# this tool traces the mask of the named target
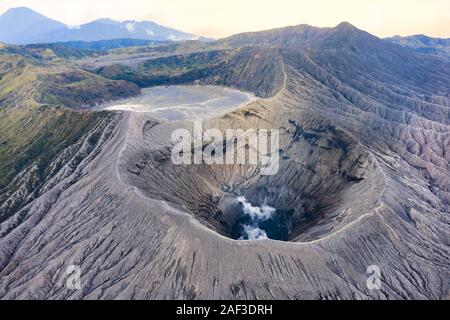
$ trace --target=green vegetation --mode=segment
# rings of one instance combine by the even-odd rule
[[[14,95],[14,101],[20,100],[23,102],[25,96],[34,90],[29,87],[35,79],[36,81],[37,69],[32,64],[21,56],[11,55],[3,55],[0,60],[0,101],[3,107],[7,99]]]
[[[129,82],[121,81],[111,81],[83,70],[75,69],[65,69],[57,73],[43,74],[38,78],[42,81],[38,87],[39,95],[36,100],[42,104],[59,105],[79,109],[84,109],[92,107],[101,102],[137,95],[140,93],[138,86]]]
[[[130,67],[124,64],[114,64],[98,68],[94,72],[105,78],[117,80],[124,80],[135,83],[141,87],[146,87],[162,85],[197,84],[225,85],[252,92],[261,97],[270,97],[280,90],[285,77],[281,67],[281,59],[276,49],[251,47],[244,48],[213,50],[148,59],[134,67]]]
[[[102,114],[98,113],[80,112],[60,108],[38,107],[25,110],[17,109],[3,110],[0,116],[0,203],[4,202],[2,196],[16,187],[10,184],[15,176],[32,165],[37,166],[29,180],[31,185],[45,181],[48,174],[48,165],[61,151],[79,141],[85,133],[95,126]]]
[[[217,50],[213,51],[203,52],[198,53],[166,57],[148,60],[142,63],[135,69],[129,67],[121,64],[115,64],[97,69],[96,72],[103,77],[116,80],[125,80],[135,83],[141,87],[146,87],[169,84],[189,83],[204,78],[209,75],[218,71],[218,67],[232,57],[236,50]]]
[[[25,58],[39,62],[63,62],[63,59],[67,59],[76,58],[76,59],[88,57],[96,57],[107,54],[107,52],[99,50],[91,50],[72,47],[61,44],[32,44],[34,45],[20,46],[3,46],[0,50],[0,55],[19,55]]]
[[[0,45],[0,222],[24,206],[40,194],[43,185],[70,159],[70,155],[65,155],[62,161],[56,161],[67,148],[75,146],[69,153],[74,155],[85,135],[98,125],[108,114],[102,113],[79,110],[106,100],[139,94],[139,88],[134,84],[123,81],[113,81],[89,72],[71,67],[66,63],[62,63],[60,56],[70,56],[79,51],[75,49],[59,50],[57,46],[38,45],[29,47]],[[98,134],[89,138],[89,143],[94,146],[99,138]],[[8,200],[13,193],[20,189],[20,194],[12,200]]]

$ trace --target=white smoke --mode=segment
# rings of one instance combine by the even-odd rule
[[[276,209],[271,207],[265,204],[264,203],[262,207],[258,207],[252,206],[244,196],[240,196],[237,200],[242,204],[244,213],[245,214],[249,215],[252,219],[253,220],[265,221],[271,218],[272,216],[276,211]]]
[[[276,209],[265,204],[260,207],[253,206],[244,196],[241,196],[236,199],[242,205],[244,214],[249,216],[252,223],[243,225],[244,235],[238,240],[243,240],[246,238],[249,240],[255,240],[268,239],[267,232],[259,227],[259,222],[265,221],[271,218],[276,211]]]
[[[245,235],[246,235],[248,240],[257,240],[268,239],[267,234],[264,230],[260,229],[258,226],[254,225],[243,225]],[[238,239],[240,240],[244,240],[244,236]]]

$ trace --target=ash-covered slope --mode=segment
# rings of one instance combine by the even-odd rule
[[[257,88],[276,88],[271,95],[223,117],[205,122],[206,127],[231,128],[280,128],[280,172],[272,177],[260,177],[257,167],[246,165],[176,167],[170,161],[170,134],[174,128],[190,127],[190,123],[161,123],[144,114],[122,113],[111,118],[94,150],[75,165],[68,162],[48,184],[45,193],[0,225],[0,296],[4,299],[23,298],[72,299],[183,299],[209,298],[232,299],[411,299],[443,299],[449,297],[450,258],[449,241],[450,160],[449,89],[450,65],[444,61],[419,58],[413,53],[344,24],[334,29],[315,30],[323,34],[305,48],[302,44],[303,35],[290,30],[286,36],[272,36],[273,31],[254,34],[259,40],[246,39],[252,47],[210,54],[198,53],[196,63],[181,56],[146,62],[149,69],[167,71],[167,83],[197,82],[226,84],[259,92]],[[228,229],[235,218],[229,211],[230,185],[257,205],[263,202],[278,209],[294,209],[288,241],[234,241]],[[68,290],[65,285],[67,267],[74,264],[81,267],[82,290]],[[368,290],[366,269],[370,264],[381,267],[382,284],[380,290]],[[205,66],[224,66],[225,75]],[[149,76],[138,68],[137,75]],[[294,46],[292,37],[300,39]],[[187,73],[198,77],[182,77]]]
[[[0,49],[0,222],[4,221],[45,192],[45,185],[49,179],[61,170],[61,166],[68,161],[75,163],[81,159],[75,154],[90,152],[97,142],[97,138],[112,117],[107,113],[79,112],[83,107],[95,105],[104,101],[139,94],[139,89],[136,85],[122,81],[112,81],[79,69],[71,67],[61,62],[62,57],[69,55],[82,55],[86,53],[75,50],[65,50],[43,46],[22,47],[2,45]],[[85,135],[92,136],[87,142],[82,143]]]

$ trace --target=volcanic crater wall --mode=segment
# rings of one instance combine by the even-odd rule
[[[133,115],[132,125],[136,136],[132,135],[128,137],[129,146],[126,147],[121,164],[121,174],[127,183],[138,188],[142,193],[151,198],[163,200],[191,214],[205,225],[225,236],[230,236],[232,227],[239,218],[234,207],[237,196],[244,195],[253,204],[260,206],[264,203],[280,210],[293,210],[290,225],[289,241],[306,241],[318,239],[340,228],[366,212],[377,203],[377,198],[371,194],[376,186],[382,186],[383,180],[377,173],[378,168],[375,159],[357,142],[343,132],[320,119],[309,118],[308,114],[303,115],[296,111],[283,110],[284,118],[274,120],[269,101],[260,100],[251,105],[215,120],[207,121],[204,126],[223,130],[233,128],[239,129],[276,128],[280,130],[280,168],[277,174],[270,176],[262,176],[258,165],[210,165],[204,164],[176,165],[172,162],[171,155],[173,144],[169,139],[173,130],[183,127],[192,130],[192,124],[187,122],[173,123],[162,123],[142,115]],[[303,119],[301,124],[294,119]]]

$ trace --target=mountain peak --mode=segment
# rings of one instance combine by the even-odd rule
[[[339,48],[355,42],[371,42],[377,38],[364,31],[359,29],[348,22],[343,22],[333,28],[320,28],[305,24],[274,29],[259,32],[243,33],[222,40],[232,45],[244,45],[282,47],[311,48]]]
[[[337,32],[343,34],[349,34],[364,33],[364,31],[359,29],[350,23],[345,21],[340,23],[335,27],[333,29]]]
[[[62,25],[63,24],[47,17],[44,15],[38,12],[26,7],[15,7],[17,8],[12,8],[8,10],[4,13],[0,15],[0,21],[7,25],[1,27],[5,27],[9,29],[14,26],[12,24],[30,25],[35,22],[45,20]]]
[[[22,17],[26,16],[31,17],[31,16],[38,17],[44,17],[43,15],[29,8],[25,7],[17,7],[15,8],[11,8],[4,13],[3,14],[2,16],[8,17]]]
[[[0,41],[13,44],[20,44],[33,43],[37,35],[46,33],[52,30],[63,27],[66,25],[46,17],[43,15],[31,9],[24,7],[18,7],[16,8],[12,8],[0,16]]]
[[[355,26],[350,23],[346,21],[344,21],[340,23],[336,26],[336,29],[358,29]]]
[[[16,8],[11,8],[6,11],[7,12],[33,12],[37,13],[37,12],[27,7],[14,7]]]

